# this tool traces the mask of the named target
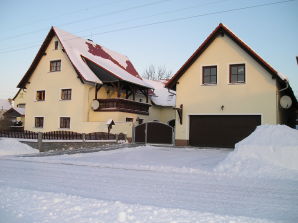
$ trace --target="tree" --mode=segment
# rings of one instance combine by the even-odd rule
[[[166,69],[165,66],[159,66],[158,65],[157,70],[154,65],[151,64],[143,73],[142,76],[143,77],[150,80],[160,80],[169,79],[171,77],[172,73],[171,71]]]

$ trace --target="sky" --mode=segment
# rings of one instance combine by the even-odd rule
[[[49,1],[35,0],[18,1],[14,0],[0,0],[0,67],[0,98],[13,98],[17,90],[17,85],[31,64],[41,44],[52,26],[56,26],[75,35],[91,39],[96,43],[128,56],[141,75],[149,65],[164,66],[174,74],[184,63],[216,27],[220,23],[224,24],[253,49],[274,68],[288,77],[292,88],[297,96],[298,92],[298,65],[296,59],[298,55],[298,45],[297,41],[298,31],[298,0],[177,0],[89,0],[88,2],[79,0],[53,0]]]

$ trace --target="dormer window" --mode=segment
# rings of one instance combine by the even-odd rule
[[[55,41],[54,45],[55,43],[55,50],[58,50],[59,42],[57,41]]]
[[[217,84],[217,66],[204,66],[203,69],[203,78],[202,83],[205,85],[209,85],[209,84],[213,85]]]
[[[57,60],[53,61],[50,61],[50,72],[54,72],[61,71],[61,60]]]

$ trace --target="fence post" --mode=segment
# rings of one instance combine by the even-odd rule
[[[135,143],[135,126],[136,125],[132,124],[132,143]]]
[[[145,125],[145,144],[147,144],[147,133],[148,121]]]
[[[116,142],[117,144],[118,142],[118,134],[115,134]]]
[[[38,132],[38,149],[40,152],[44,152],[43,148],[42,147],[42,134],[43,136],[42,132]]]

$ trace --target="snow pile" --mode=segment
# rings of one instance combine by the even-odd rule
[[[38,152],[38,151],[25,144],[21,143],[15,139],[6,139],[2,138],[1,140],[0,138],[0,156],[11,155],[30,154]]]
[[[253,133],[246,138],[235,145],[235,150],[222,162],[214,169],[217,171],[230,171],[238,173],[251,174],[259,174],[268,173],[272,175],[276,174],[282,170],[298,171],[298,131],[283,125],[263,125],[258,127]]]

